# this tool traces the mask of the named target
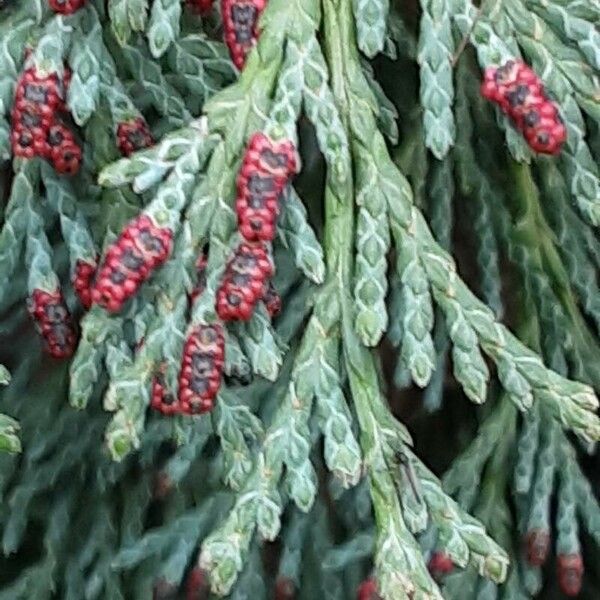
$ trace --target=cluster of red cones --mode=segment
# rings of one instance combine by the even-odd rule
[[[565,595],[570,596],[576,596],[580,593],[583,580],[584,566],[581,554],[558,554],[556,561],[557,576],[560,588]],[[540,567],[545,564],[550,554],[552,539],[550,531],[546,529],[532,529],[525,535],[525,551],[528,563],[533,566]]]
[[[22,74],[17,84],[14,104],[11,116],[11,144],[14,155],[28,159],[38,156],[49,160],[58,173],[71,175],[77,172],[81,163],[82,153],[73,133],[59,117],[61,112],[66,112],[65,100],[70,78],[70,71],[66,68],[62,80],[57,73],[44,74],[31,67]]]
[[[237,180],[236,210],[238,218],[238,229],[245,241],[240,244],[228,265],[222,282],[217,294],[217,312],[222,320],[249,320],[258,301],[264,300],[270,315],[276,315],[280,309],[280,298],[269,283],[274,271],[266,243],[272,241],[275,235],[276,222],[279,211],[280,196],[296,171],[298,164],[296,149],[289,139],[277,142],[259,131],[251,137],[247,146]]]
[[[503,112],[509,116],[515,125],[523,134],[528,144],[535,152],[549,154],[558,154],[566,138],[566,129],[556,104],[547,97],[542,81],[528,65],[520,61],[510,60],[498,68],[492,67],[486,69],[481,89],[483,96],[499,105]]]

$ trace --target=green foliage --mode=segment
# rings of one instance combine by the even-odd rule
[[[299,597],[354,598],[360,581],[372,576],[383,599],[531,598],[543,588],[545,571],[523,555],[523,538],[532,531],[548,531],[558,554],[579,554],[584,530],[599,545],[600,506],[593,492],[597,474],[578,465],[579,454],[600,440],[597,392],[600,387],[599,191],[600,89],[600,13],[593,4],[572,0],[483,2],[478,8],[468,0],[422,0],[411,5],[380,0],[269,0],[259,22],[260,35],[240,74],[230,62],[217,9],[201,17],[179,0],[90,0],[72,16],[57,15],[39,0],[0,8],[0,197],[4,202],[0,240],[0,334],[2,341],[0,375],[0,528],[6,560],[0,560],[0,598],[144,598],[178,588],[199,571],[214,594],[237,598],[271,598],[273,585],[293,586]],[[167,417],[150,409],[153,385],[159,376],[166,394],[176,396],[184,340],[195,326],[219,322],[214,300],[227,264],[241,237],[236,227],[237,177],[248,140],[256,131],[295,143],[301,163],[298,176],[281,195],[276,237],[268,246],[284,310],[273,318],[261,301],[247,323],[225,323],[226,353],[223,379],[211,415]],[[118,314],[79,307],[68,287],[80,259],[95,265],[129,219],[142,214],[174,234],[171,254]],[[71,77],[64,110],[85,152],[81,171],[72,178],[61,176],[42,158],[10,160],[11,114],[18,77],[28,67]],[[532,65],[559,106],[569,136],[559,157],[535,157],[513,125],[479,97],[480,70],[520,56]],[[39,356],[39,343],[25,319],[24,298],[35,289],[53,290],[61,285],[80,327],[77,351],[65,367]],[[138,118],[147,120],[156,144],[118,159],[117,127]],[[196,258],[207,252],[206,288],[197,296]],[[450,558],[455,570],[442,578],[429,561],[440,553]],[[264,562],[261,542],[279,540],[278,555]],[[402,418],[409,421],[419,442],[414,445]],[[441,481],[433,473],[449,466]]]

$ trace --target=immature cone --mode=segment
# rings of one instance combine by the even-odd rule
[[[274,600],[295,600],[296,596],[296,587],[293,581],[286,577],[280,577],[276,580],[275,589]]]
[[[238,216],[238,226],[241,234],[247,241],[271,241],[275,235],[276,220],[279,213],[279,197],[296,170],[297,166],[296,151],[293,142],[286,140],[277,142],[260,132],[252,136],[246,149],[237,181],[236,211]]]
[[[196,279],[194,287],[190,295],[190,301],[193,302],[196,298],[202,294],[206,287],[206,283],[207,279],[206,269],[208,261],[206,254],[203,251],[197,258],[195,266],[196,270]]]
[[[432,554],[428,564],[428,570],[436,579],[452,572],[454,568],[454,565],[450,557],[445,553],[441,551],[434,551]]]
[[[28,309],[38,331],[44,340],[46,350],[52,357],[60,359],[70,357],[74,352],[77,339],[75,328],[60,289],[50,292],[40,289],[35,289],[28,300]]]
[[[119,150],[123,156],[128,156],[137,151],[148,147],[154,144],[154,140],[152,136],[149,128],[146,122],[142,117],[140,117],[117,124],[117,143]]]
[[[205,15],[209,13],[212,9],[213,4],[213,0],[187,0],[186,3],[193,11],[201,15]]]
[[[171,392],[167,390],[163,374],[159,373],[153,378],[151,392],[151,407],[165,415],[183,414],[183,411],[177,400]]]
[[[266,293],[263,298],[268,314],[272,318],[276,317],[280,312],[282,307],[282,303],[281,298],[271,283],[269,282]]]
[[[95,261],[92,263],[85,260],[79,259],[76,263],[72,279],[73,288],[77,295],[82,305],[85,309],[89,309],[92,303],[92,291],[93,279],[97,270],[97,265]]]
[[[141,214],[127,225],[119,237],[108,249],[99,271],[92,293],[92,302],[101,305],[111,312],[119,311],[124,303],[137,292],[140,286],[148,279],[155,269],[164,263],[170,254],[172,247],[172,231],[166,227],[158,227],[149,216]]]
[[[49,5],[51,9],[55,12],[62,14],[69,15],[80,9],[84,4],[86,0],[49,0]]]
[[[185,600],[207,600],[209,593],[209,584],[208,579],[204,570],[197,566],[191,569],[186,579],[185,586]]]
[[[529,146],[538,153],[557,154],[566,139],[566,129],[556,104],[547,97],[542,82],[533,70],[522,61],[510,60],[498,68],[491,67],[486,69],[481,87],[481,92],[483,96],[499,105],[503,112],[509,115],[517,128],[521,130]]]
[[[527,562],[533,566],[540,566],[544,564],[548,555],[550,547],[550,533],[548,530],[540,529],[533,529],[527,533],[526,538]]]
[[[561,589],[566,596],[577,596],[581,590],[584,567],[581,555],[577,554],[571,554],[569,555],[559,555],[557,558],[557,568],[559,583]]]
[[[182,412],[186,414],[197,414],[210,411],[213,407],[215,398],[220,387],[225,355],[225,340],[222,326],[215,324],[210,325],[200,325],[193,328],[185,341],[179,378],[178,403]]]
[[[258,18],[266,6],[267,0],[221,0],[221,11],[223,22],[225,41],[228,47],[233,61],[238,69],[242,69],[245,63],[246,57],[255,44],[259,34],[258,29]]]
[[[377,587],[376,583],[374,579],[367,579],[361,583],[358,589],[357,596],[357,600],[382,600],[377,591]]]
[[[273,275],[274,269],[266,247],[262,244],[255,244],[241,243],[227,266],[221,285],[217,292],[216,309],[219,316],[223,321],[236,320],[249,320],[256,304],[266,293],[268,279]]]

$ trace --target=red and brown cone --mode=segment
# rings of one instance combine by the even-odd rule
[[[530,147],[537,153],[557,154],[566,140],[566,128],[560,115],[558,107],[546,94],[543,84],[535,72],[527,65],[521,61],[511,60],[497,68],[491,67],[486,69],[481,87],[482,95],[500,106],[501,110],[509,116],[515,125],[523,134]]]
[[[278,577],[275,584],[275,589],[274,600],[295,600],[296,596],[296,587],[294,583],[290,578],[286,577]]]
[[[289,139],[277,142],[260,132],[253,135],[248,144],[237,180],[236,210],[238,217],[238,225],[240,233],[247,241],[270,241],[274,238],[276,222],[279,211],[279,199],[282,192],[296,171],[298,163],[297,155],[294,144]]]
[[[243,69],[247,55],[254,46],[259,36],[258,25],[259,18],[266,5],[266,0],[221,0],[221,11],[223,22],[225,42],[229,49],[232,60],[238,69]]]
[[[265,294],[263,298],[263,302],[264,302],[268,313],[271,318],[275,317],[281,312],[282,304],[281,298],[271,283],[269,283]]]
[[[153,379],[151,391],[151,407],[165,415],[184,414],[182,409],[174,395],[168,390],[162,373],[157,373]]]
[[[582,585],[582,581],[584,570],[584,566],[582,558],[580,554],[563,555],[557,556],[557,571],[560,588],[566,596],[577,596],[580,592]]]
[[[197,566],[190,570],[185,582],[185,600],[208,600],[210,588],[208,578],[205,571]]]
[[[185,341],[179,377],[178,404],[182,412],[186,414],[200,414],[212,410],[215,398],[220,388],[225,356],[225,340],[222,326],[217,324],[210,325],[200,325],[193,328]]]
[[[53,11],[60,14],[68,15],[72,14],[81,8],[84,4],[86,0],[48,0],[48,4]]]
[[[66,93],[71,77],[70,70],[66,67],[62,81],[55,72],[48,75],[39,74],[34,68],[29,68],[23,73],[18,82],[15,94],[15,101],[11,116],[12,125],[11,136],[11,144],[15,156],[30,158],[38,156],[48,159],[59,173],[72,175],[78,171],[81,162],[82,152],[72,132],[62,123],[58,121],[58,112],[66,110]]]
[[[201,15],[205,15],[211,12],[213,5],[213,0],[186,0],[186,4],[189,6],[192,11]]]
[[[452,572],[454,568],[454,565],[449,555],[441,551],[434,551],[432,554],[428,563],[428,569],[434,578],[439,578]]]
[[[52,356],[59,359],[68,358],[74,353],[77,340],[76,330],[60,289],[49,292],[39,289],[35,289],[28,300],[28,309],[38,331],[44,341],[46,351]]]
[[[82,305],[85,309],[89,309],[92,303],[92,290],[93,280],[97,270],[97,263],[80,259],[76,263],[72,281],[73,288],[77,295]]]
[[[47,137],[47,156],[58,173],[72,175],[78,172],[82,159],[82,152],[80,147],[77,143],[73,134],[63,123],[56,123],[50,127]]]
[[[375,580],[370,578],[361,583],[358,589],[357,594],[357,600],[382,600],[377,591],[377,586]]]
[[[22,108],[24,102],[30,102],[40,107],[40,110],[50,115],[54,115],[64,105],[64,86],[61,82],[57,73],[44,74],[36,70],[35,67],[31,67],[23,72],[17,83],[15,94],[15,107]]]
[[[117,143],[119,150],[123,156],[127,157],[139,150],[152,146],[154,143],[154,139],[146,122],[142,117],[140,117],[117,124]]]
[[[527,560],[530,565],[535,566],[542,566],[545,562],[549,553],[551,540],[549,531],[544,529],[532,529],[527,533],[525,538],[526,544]]]
[[[158,227],[148,215],[141,215],[129,222],[118,238],[108,249],[98,273],[92,293],[92,302],[101,305],[111,312],[116,312],[121,309],[124,303],[137,292],[140,287],[151,275],[156,269],[166,261],[172,250],[172,241],[173,233],[168,227]]]
[[[233,257],[228,264],[221,284],[217,292],[216,309],[219,316],[223,321],[238,320],[249,320],[258,301],[263,298],[267,290],[267,283],[275,271],[267,249],[263,244],[250,244],[242,242],[238,247]]]

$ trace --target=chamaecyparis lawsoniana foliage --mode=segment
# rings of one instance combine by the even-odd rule
[[[597,392],[600,387],[600,64],[599,6],[578,0],[486,1],[479,6],[467,0],[224,0],[219,3],[171,0],[49,1],[0,0],[0,194],[4,204],[0,242],[0,385],[0,598],[207,598],[209,593],[232,598],[364,598],[371,585],[384,600],[550,597],[552,589],[598,597],[600,534]],[[567,138],[558,156],[535,155],[510,119],[480,95],[482,70],[521,59],[537,72],[560,112]],[[184,367],[191,346],[218,376],[204,415],[183,414],[182,392],[209,397]],[[223,321],[223,304],[240,281],[258,289],[274,265],[274,295],[257,295],[249,321]],[[29,71],[52,78],[57,91],[50,123],[36,121],[35,99],[23,95]],[[271,237],[267,213],[251,213],[269,176],[281,190],[276,226]],[[35,333],[25,308],[44,297],[52,308]],[[240,242],[251,252],[264,252],[263,272],[245,271]],[[68,347],[67,307],[77,325],[77,343]],[[74,354],[62,362],[42,354],[43,342],[54,353]],[[266,138],[271,154],[246,152]],[[242,27],[237,38],[222,38],[233,24]],[[237,227],[248,214],[253,233]],[[71,153],[55,154],[66,139]]]

